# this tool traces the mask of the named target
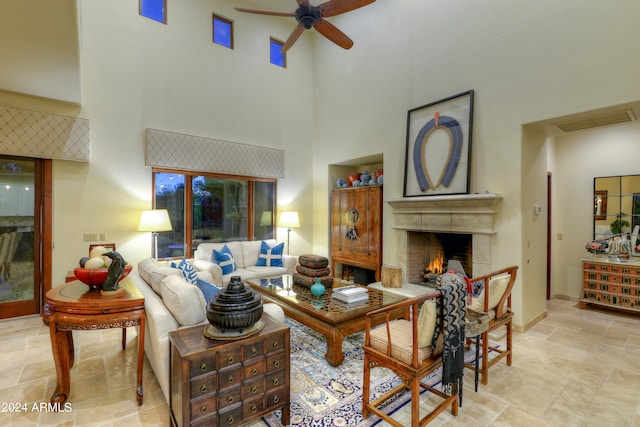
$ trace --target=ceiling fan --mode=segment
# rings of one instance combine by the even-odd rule
[[[312,6],[308,0],[297,0],[298,8],[293,12],[278,12],[250,9],[235,7],[236,10],[243,12],[266,15],[288,17],[294,17],[298,23],[296,27],[283,45],[281,51],[286,52],[298,39],[304,31],[309,29],[314,28],[322,35],[331,41],[344,49],[350,49],[353,45],[353,41],[344,33],[324,18],[330,17],[345,13],[364,6],[374,2],[376,0],[329,0],[317,6]]]

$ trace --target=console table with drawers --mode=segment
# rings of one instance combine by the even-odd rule
[[[584,308],[588,304],[593,304],[605,307],[640,312],[640,261],[633,258],[628,261],[617,261],[604,258],[582,259],[583,269],[583,281],[582,298],[580,302],[580,308]]]
[[[170,405],[172,425],[180,427],[195,426],[238,426],[278,409],[282,409],[282,424],[288,426],[290,417],[289,407],[290,397],[290,337],[289,328],[278,323],[265,313],[262,318],[266,325],[258,334],[237,340],[217,341],[204,336],[205,324],[177,330],[170,333]]]

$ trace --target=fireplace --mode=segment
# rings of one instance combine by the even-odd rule
[[[433,280],[433,276],[443,273],[449,260],[459,260],[466,272],[472,272],[472,235],[467,233],[454,233],[422,232],[408,231],[407,246],[408,255],[407,272],[407,280],[411,283],[418,283]]]
[[[491,193],[479,194],[436,196],[417,197],[387,200],[386,202],[392,207],[392,226],[395,231],[396,245],[396,265],[401,268],[404,282],[417,283],[415,270],[425,269],[426,259],[420,259],[417,268],[411,261],[413,239],[422,234],[433,234],[440,237],[457,238],[464,235],[463,239],[470,240],[465,250],[467,257],[463,265],[468,275],[475,276],[490,273],[492,264],[491,247],[491,238],[495,234],[494,223],[499,203],[502,199],[501,195]],[[418,239],[432,239],[432,237],[418,237]],[[444,258],[454,255],[444,254]]]

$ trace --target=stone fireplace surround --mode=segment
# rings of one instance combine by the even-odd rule
[[[407,283],[407,277],[409,253],[409,232],[422,232],[459,233],[472,234],[472,271],[467,273],[474,276],[490,273],[491,269],[491,238],[495,233],[495,218],[502,196],[494,193],[479,194],[448,195],[438,196],[425,196],[385,200],[393,209],[391,217],[396,240],[396,266],[402,268],[403,282]]]

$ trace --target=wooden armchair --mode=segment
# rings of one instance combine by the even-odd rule
[[[482,355],[480,371],[482,384],[488,384],[488,369],[505,357],[507,365],[511,367],[512,359],[512,323],[513,313],[511,309],[511,293],[515,282],[518,266],[510,266],[485,275],[470,279],[472,283],[482,282],[485,287],[478,298],[472,298],[472,303],[468,306],[478,311],[490,313],[489,329],[480,335],[480,339],[482,350]],[[500,348],[489,343],[489,333],[503,326],[506,326],[506,349]],[[498,354],[489,361],[489,350]],[[466,364],[465,367],[475,369],[474,365]]]
[[[430,293],[402,301],[397,303],[368,313],[366,319],[364,351],[363,396],[362,414],[365,419],[372,412],[390,424],[397,427],[406,426],[393,419],[378,407],[398,393],[409,389],[411,393],[411,427],[426,425],[450,405],[453,416],[457,415],[459,406],[458,395],[454,393],[450,396],[419,381],[442,365],[442,333],[438,337],[438,344],[433,351],[431,344],[435,330],[436,318],[435,300],[442,292],[434,290]],[[402,379],[402,383],[370,403],[370,370],[375,367],[387,367]],[[420,420],[420,392],[422,387],[444,400],[432,411]],[[386,321],[376,328],[371,328],[371,318],[386,314]],[[405,309],[405,319],[392,320],[390,314],[399,309]]]

